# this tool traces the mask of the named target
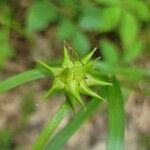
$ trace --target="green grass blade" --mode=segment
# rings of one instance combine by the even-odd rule
[[[67,141],[80,126],[91,116],[96,109],[97,108],[98,108],[101,103],[101,101],[95,99],[93,100],[87,104],[87,109],[86,111],[82,110],[81,109],[81,113],[80,111],[71,122],[67,124],[68,125],[57,134],[54,137],[46,146],[44,149],[45,150],[59,150]]]
[[[114,77],[110,82],[114,83],[113,84],[113,86],[109,86],[106,92],[107,92],[108,98],[108,129],[107,146],[107,150],[123,150],[124,148],[124,123],[125,125],[124,118],[124,104],[122,96],[120,87],[118,82]]]
[[[149,77],[150,75],[150,70],[136,67],[124,67],[118,66],[120,67],[115,67],[112,65],[107,63],[101,62],[102,63],[97,63],[95,66],[96,70],[94,72],[99,75],[99,74],[104,75],[108,76],[106,75],[110,74],[115,75],[122,75],[122,76],[130,81],[131,80],[136,82],[144,78],[145,77]]]
[[[47,127],[45,127],[45,128],[40,135],[33,146],[32,150],[42,150],[43,148],[43,147],[51,137],[53,134],[55,130],[58,126],[62,120],[69,111],[70,107],[68,103],[66,101],[58,110],[50,122],[49,122]]]
[[[34,70],[27,71],[22,73],[9,78],[5,80],[0,82],[0,93],[3,92],[4,92],[13,88],[19,85],[23,84],[27,82],[29,82],[33,80],[40,79],[38,78],[42,78],[46,75],[42,74],[39,70],[34,69]]]

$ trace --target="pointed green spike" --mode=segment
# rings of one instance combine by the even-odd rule
[[[72,89],[72,94],[80,104],[84,109],[85,111],[86,109],[85,104],[83,102],[83,100],[82,100],[80,95],[77,91],[73,90]]]
[[[64,48],[64,59],[70,60],[68,59],[70,59],[68,53],[68,51],[65,45]]]
[[[50,96],[56,92],[56,91],[60,89],[56,88],[58,87],[52,86],[50,89],[43,94],[41,99],[39,103],[38,104],[38,105],[45,100]]]
[[[39,64],[48,71],[49,71],[54,75],[58,75],[62,70],[62,68],[61,68],[56,67],[58,68],[54,67],[56,68],[50,66],[43,62],[39,60],[36,62]]]
[[[85,65],[91,58],[96,50],[96,48],[94,48],[91,52],[81,59],[81,62]]]
[[[96,93],[94,92],[89,88],[87,87],[89,86],[86,86],[85,82],[81,82],[80,87],[81,92],[83,92],[83,93],[94,97],[102,100],[102,101],[106,101]]]
[[[85,111],[86,109],[85,104],[84,104],[82,99],[81,98],[79,93],[73,93],[73,94],[76,99],[84,109]]]
[[[87,63],[87,64],[83,66],[83,72],[87,73],[89,71],[93,68],[96,63],[97,63],[98,59],[91,61]]]
[[[72,67],[73,65],[72,61],[70,60],[67,48],[64,46],[64,58],[63,65],[61,66],[66,67]]]
[[[56,78],[53,83],[53,85],[46,93],[45,95],[44,93],[43,100],[47,98],[49,96],[56,92],[56,91],[64,89],[64,83],[63,83],[57,78]]]
[[[70,94],[74,96],[77,101],[81,104],[84,109],[86,109],[82,99],[81,98],[79,93],[78,86],[77,82],[75,80],[71,81],[68,85],[68,87],[67,92],[68,90]]]
[[[112,86],[112,83],[109,83],[95,78],[89,74],[88,75],[87,73],[86,78],[85,80],[87,85],[90,86],[95,85],[99,85],[106,86],[107,85]]]
[[[69,104],[71,107],[75,115],[76,113],[76,106],[75,108],[76,104],[76,99],[74,97],[67,93],[66,95],[65,93],[65,95],[67,99],[66,99]]]

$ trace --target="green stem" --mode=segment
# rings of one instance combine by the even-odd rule
[[[84,110],[82,110],[78,113],[76,115],[66,126],[51,139],[52,140],[48,142],[48,143],[44,149],[45,150],[60,150],[68,140],[79,128],[83,123],[85,123],[86,120],[90,118],[93,113],[97,110],[100,105],[101,105],[102,101],[97,100],[99,99],[94,99],[92,100],[87,104],[86,109],[87,107],[86,111]]]
[[[66,115],[69,111],[70,107],[67,102],[64,102],[64,103],[58,110],[48,124],[47,128],[46,126],[45,128],[40,135],[33,146],[32,150],[39,150],[43,149],[44,146],[47,142],[52,136],[55,130],[58,126],[62,120]]]

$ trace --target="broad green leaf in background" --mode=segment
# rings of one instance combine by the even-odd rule
[[[86,6],[82,11],[82,15],[79,16],[79,27],[84,31],[99,31],[100,23],[101,23],[100,16],[101,10],[96,7],[90,6],[89,5],[88,10]]]
[[[58,110],[53,117],[49,122],[47,127],[44,128],[44,129],[38,138],[33,146],[32,150],[39,150],[43,149],[44,146],[49,140],[52,136],[55,130],[59,125],[60,123],[69,111],[70,110],[70,106],[66,101]]]
[[[124,103],[121,91],[120,86],[118,82],[115,78],[112,78],[110,82],[112,82],[113,86],[108,87],[106,91],[108,99],[108,133],[107,142],[106,144],[107,150],[123,150],[124,148],[124,128],[125,124],[124,119],[125,119],[124,110]]]
[[[121,22],[119,30],[120,37],[122,41],[124,47],[128,47],[136,38],[138,34],[139,30],[139,24],[136,18],[130,13],[126,11],[123,11],[121,18]]]
[[[8,29],[4,29],[2,28],[0,32],[0,67],[3,67],[5,64],[6,60],[12,56],[13,54],[13,50],[10,45],[9,40],[9,30]]]
[[[100,43],[101,51],[105,61],[111,64],[116,64],[117,65],[119,58],[119,50],[117,46],[116,47],[115,43],[110,42],[112,41],[105,40],[104,40],[100,41]]]
[[[82,16],[80,19],[79,25],[83,30],[88,31],[98,31],[100,27],[100,21],[99,16],[95,16],[89,15],[91,16],[85,15],[87,16]]]
[[[113,30],[117,27],[121,11],[122,10],[118,7],[106,7],[99,9],[96,7],[90,7],[88,10],[88,12],[86,8],[83,12],[83,15],[81,16],[79,21],[79,25],[81,28],[82,29],[86,31],[95,31],[104,32],[108,32]]]
[[[58,150],[64,146],[64,145],[67,141],[84,122],[93,114],[100,105],[101,103],[102,102],[96,99],[94,99],[88,103],[86,107],[87,109],[86,111],[82,110],[77,114],[76,115],[71,122],[68,123],[64,129],[63,129],[53,137],[51,141],[48,143],[44,149],[45,150]]]
[[[107,8],[102,8],[101,11],[99,20],[100,22],[99,31],[103,33],[104,32],[109,32],[117,28],[119,22],[121,11],[122,10],[118,7],[105,7]]]
[[[73,38],[72,43],[72,44],[74,48],[77,52],[78,54],[82,56],[88,53],[90,49],[90,42],[85,34],[81,32],[76,32]]]
[[[37,1],[33,2],[28,10],[27,15],[27,31],[29,32],[40,31],[47,27],[49,23],[54,21],[56,19],[57,15],[57,14],[53,6],[48,1],[42,0],[44,1]]]
[[[25,83],[28,82],[41,78],[42,78],[46,75],[42,74],[39,70],[34,69],[34,70],[27,71],[14,76],[9,78],[9,79],[4,80],[0,82],[0,93],[3,92],[4,92],[11,89],[16,87],[17,86]]]
[[[0,67],[4,67],[6,62],[9,58],[13,56],[14,52],[10,44],[10,36],[9,38],[10,33],[10,29],[12,21],[12,17],[11,14],[12,16],[11,12],[12,13],[10,8],[8,7],[10,6],[4,5],[0,5],[0,22],[1,26],[0,31]]]
[[[77,30],[75,26],[71,21],[67,20],[63,20],[59,27],[58,26],[57,33],[58,37],[60,40],[64,40],[71,39],[74,35],[76,31]]]
[[[141,54],[144,47],[144,43],[140,41],[135,41],[125,50],[124,51],[124,61],[129,63],[130,62],[131,62]]]
[[[146,1],[140,0],[128,0],[129,5],[129,9],[131,9],[131,11],[135,11],[134,12],[141,21],[146,21],[150,20],[150,12],[149,7]]]

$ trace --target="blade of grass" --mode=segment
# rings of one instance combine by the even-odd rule
[[[101,103],[102,102],[96,99],[93,99],[92,101],[87,104],[87,109],[86,111],[82,110],[78,113],[72,121],[66,125],[66,127],[59,132],[59,133],[54,136],[52,140],[48,143],[44,149],[45,150],[59,150],[67,141],[81,125],[88,119],[99,106]]]
[[[66,115],[69,112],[70,108],[69,104],[66,101],[58,110],[48,124],[48,126],[44,128],[44,129],[38,138],[33,146],[32,150],[39,150],[43,149],[43,147],[51,137],[53,134],[55,130],[58,126],[62,120]]]
[[[113,77],[111,81],[110,81],[113,85],[114,86],[109,86],[106,90],[108,91],[106,91],[108,98],[108,130],[107,145],[107,150],[123,150],[124,148],[124,116],[124,104],[120,87],[118,81],[114,78]]]
[[[122,66],[116,67],[114,69],[114,66],[110,64],[102,62],[101,63],[97,63],[95,66],[96,69],[95,69],[94,73],[98,75],[100,74],[103,75],[113,74],[114,75],[122,75],[130,81],[131,80],[136,82],[144,78],[145,77],[149,77],[150,75],[150,71],[142,68],[134,67],[120,67]]]
[[[38,78],[43,78],[45,75],[40,72],[40,71],[36,69],[32,69],[34,70],[27,71],[14,76],[9,78],[5,80],[0,82],[0,93],[1,93],[16,87],[17,86],[23,84],[27,82],[29,82],[33,80],[40,79]]]

